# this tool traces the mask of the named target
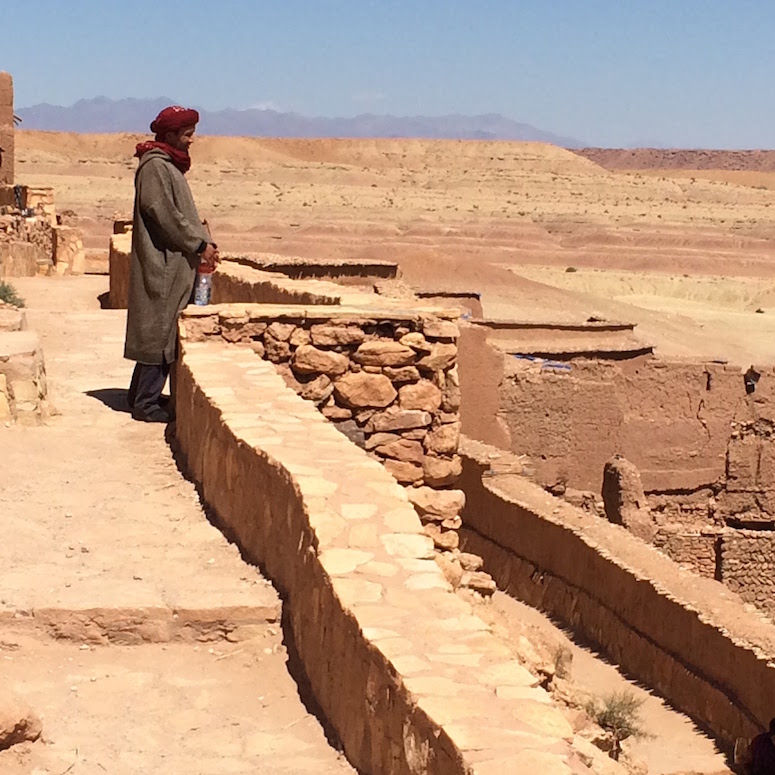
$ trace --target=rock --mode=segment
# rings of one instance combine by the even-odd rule
[[[462,525],[462,518],[459,516],[449,518],[445,519],[440,523],[443,528],[454,530],[458,530]]]
[[[347,420],[352,419],[352,411],[344,407],[340,407],[334,402],[330,402],[323,407],[321,411],[324,416],[331,420]]]
[[[463,509],[465,505],[465,493],[460,490],[439,490],[426,486],[408,489],[407,494],[410,501],[420,516],[430,516],[438,518],[437,521],[457,516]]]
[[[323,373],[314,379],[308,382],[298,382],[299,388],[297,392],[302,398],[312,401],[317,404],[320,404],[327,400],[332,394],[334,389],[331,379]]]
[[[365,426],[372,417],[380,411],[376,409],[362,409],[354,412],[354,416],[356,420],[360,426]]]
[[[366,442],[366,450],[372,450],[379,446],[389,444],[400,440],[404,437],[397,433],[379,432],[369,436]]]
[[[442,393],[433,383],[428,380],[421,380],[418,382],[401,387],[398,393],[399,399],[399,403],[402,409],[417,409],[432,412],[438,410],[441,404]]]
[[[387,458],[382,461],[384,466],[388,472],[392,474],[397,481],[404,484],[417,482],[421,480],[423,476],[423,470],[422,466],[409,462],[395,460]]]
[[[295,351],[292,364],[294,371],[303,374],[311,374],[322,373],[330,377],[343,375],[348,370],[348,356],[333,352],[320,350],[311,345],[302,345]]]
[[[365,338],[365,334],[359,327],[349,326],[315,325],[311,327],[311,342],[317,346],[326,346],[328,347],[361,344]]]
[[[473,553],[462,552],[457,556],[463,569],[470,572],[475,572],[481,570],[484,564],[483,558]]]
[[[274,363],[281,363],[289,360],[291,356],[291,349],[288,342],[278,340],[270,336],[268,331],[264,338],[264,342],[266,353],[265,355],[266,359]]]
[[[455,364],[457,357],[457,347],[453,344],[434,344],[431,352],[420,359],[416,364],[419,369],[427,371],[432,371],[445,370]]]
[[[446,373],[445,382],[443,387],[442,404],[442,409],[446,412],[457,412],[460,408],[462,400],[462,394],[459,381],[458,367],[456,365]]]
[[[371,374],[364,372],[347,374],[336,381],[334,385],[334,392],[338,402],[350,408],[384,408],[388,406],[395,400],[397,393],[391,381],[381,374]]]
[[[404,367],[384,367],[382,371],[392,382],[397,383],[415,382],[420,379],[420,372],[413,366],[406,366]]]
[[[457,532],[453,530],[446,530],[433,523],[424,524],[424,530],[426,534],[433,539],[434,544],[437,548],[449,551],[459,548],[459,536]]]
[[[287,342],[297,327],[295,324],[291,324],[276,322],[272,322],[266,330],[266,334],[279,341],[283,342]]]
[[[459,422],[439,426],[428,433],[425,438],[424,443],[425,449],[429,452],[444,455],[451,455],[458,451],[460,437],[461,425]]]
[[[461,580],[461,586],[471,589],[483,595],[492,595],[497,589],[497,585],[490,575],[482,571],[475,572],[465,571]]]
[[[606,463],[604,468],[602,493],[606,515],[611,522],[625,526],[635,535],[647,542],[652,542],[657,532],[657,527],[651,515],[643,489],[638,469],[631,462],[617,455]]]
[[[377,340],[363,343],[352,356],[354,361],[365,366],[400,367],[412,365],[416,359],[416,353],[412,349],[394,341]]]
[[[416,351],[429,353],[432,349],[432,345],[427,341],[422,333],[418,332],[412,332],[404,335],[399,340],[402,345],[409,347]]]
[[[36,741],[42,733],[42,724],[40,720],[27,704],[11,694],[4,692],[0,704],[0,751],[26,741]]]
[[[312,339],[310,331],[300,327],[299,327],[294,330],[289,339],[289,344],[293,347],[297,347],[311,343]]]
[[[433,455],[426,455],[423,466],[425,480],[427,484],[434,487],[438,487],[454,483],[462,475],[462,463],[460,457],[457,455],[451,458],[437,457]]]
[[[457,324],[451,321],[439,320],[430,320],[425,322],[423,329],[425,337],[433,339],[438,339],[454,341],[458,339],[460,334],[459,329]]]
[[[366,432],[371,433],[385,431],[392,431],[425,427],[430,425],[432,418],[429,412],[418,410],[405,410],[395,407],[391,407],[387,411],[375,413],[370,419],[366,427]]]
[[[250,346],[254,353],[256,353],[259,357],[263,359],[266,353],[265,347],[262,341],[259,340],[252,342]]]
[[[344,421],[335,422],[334,425],[337,429],[351,441],[361,448],[365,448],[365,436],[362,430],[354,420],[342,420]]]
[[[376,447],[374,451],[381,456],[392,458],[401,461],[416,463],[422,465],[424,458],[424,451],[421,443],[417,441],[412,441],[403,439],[399,439]]]
[[[459,561],[455,558],[453,554],[445,552],[445,553],[436,553],[435,560],[448,582],[455,588],[459,587],[463,574],[463,569]]]

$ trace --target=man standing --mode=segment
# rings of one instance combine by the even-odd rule
[[[199,115],[195,110],[174,106],[163,110],[150,126],[156,140],[140,143],[135,154],[140,159],[135,179],[135,196],[126,335],[124,357],[137,362],[127,397],[134,419],[147,422],[170,422],[170,413],[161,404],[161,393],[176,355],[178,316],[189,302],[200,262],[212,267],[219,261],[218,251],[201,221],[185,176],[191,165],[189,152]]]

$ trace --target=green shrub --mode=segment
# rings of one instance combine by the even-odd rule
[[[639,712],[644,700],[636,698],[632,692],[625,690],[590,700],[585,709],[590,717],[594,719],[598,725],[612,736],[614,743],[611,758],[618,760],[622,741],[630,737],[640,738],[649,737],[641,722]]]
[[[24,301],[18,294],[15,288],[10,283],[0,280],[0,301],[10,304],[17,307],[24,307]]]
[[[566,268],[565,272],[568,273],[575,273],[579,270],[576,267],[570,266]]]

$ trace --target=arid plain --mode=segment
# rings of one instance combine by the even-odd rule
[[[197,137],[190,178],[199,206],[223,251],[262,252],[323,258],[366,258],[398,261],[408,284],[427,289],[480,291],[486,316],[513,319],[584,320],[591,316],[638,322],[637,334],[667,356],[726,360],[744,366],[775,361],[775,263],[772,252],[775,229],[775,174],[768,154],[744,158],[734,154],[671,156],[669,152],[636,155],[612,154],[600,158],[605,167],[571,151],[533,143],[400,140],[289,140],[250,138]],[[23,131],[17,132],[17,179],[29,184],[55,186],[59,211],[74,210],[90,250],[106,251],[113,217],[131,214],[135,135],[87,135]],[[681,164],[703,166],[696,171]]]

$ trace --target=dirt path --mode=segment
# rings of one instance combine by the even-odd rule
[[[42,338],[52,401],[62,414],[42,428],[0,428],[0,512],[8,539],[0,545],[0,685],[21,695],[43,719],[44,739],[0,753],[0,772],[7,774],[133,775],[158,772],[180,775],[242,773],[345,773],[353,770],[327,742],[318,720],[306,710],[288,670],[280,625],[280,600],[272,587],[206,519],[193,486],[180,475],[164,437],[164,426],[133,423],[122,404],[132,365],[121,358],[125,313],[100,310],[97,296],[107,289],[107,277],[13,280],[27,301],[29,322]]]
[[[546,645],[553,651],[552,646],[563,646],[573,654],[570,678],[577,689],[590,695],[600,697],[616,692],[629,691],[641,700],[640,719],[649,737],[627,741],[628,748],[636,758],[646,764],[650,775],[730,775],[724,755],[720,753],[711,739],[695,726],[687,716],[672,709],[661,699],[640,685],[628,679],[612,664],[593,651],[574,642],[566,631],[556,625],[541,612],[499,591],[489,604],[480,606],[480,614],[500,632],[513,640],[522,635]]]

